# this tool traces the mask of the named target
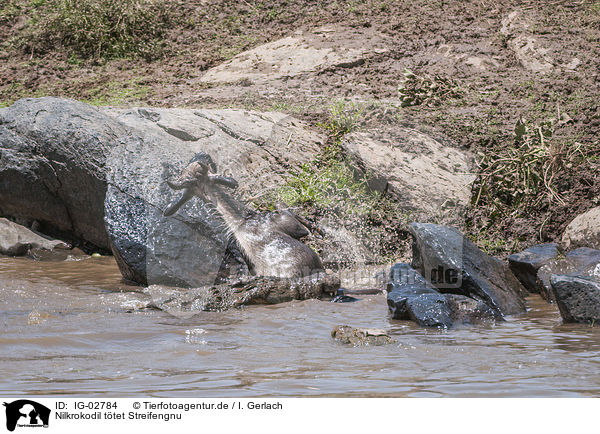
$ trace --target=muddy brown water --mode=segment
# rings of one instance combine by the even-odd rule
[[[2,257],[0,261],[0,321],[4,330],[0,335],[0,395],[51,395],[127,396],[138,395],[181,397],[319,396],[472,397],[489,396],[538,397],[597,396],[600,392],[600,328],[581,325],[563,325],[555,307],[534,296],[528,298],[529,312],[493,326],[469,327],[446,331],[421,329],[408,322],[389,320],[385,295],[362,296],[360,302],[341,304],[313,300],[270,306],[253,306],[221,313],[203,312],[186,320],[158,310],[136,310],[140,289],[124,285],[112,258],[87,258],[79,261],[45,262]],[[331,329],[338,324],[386,329],[399,343],[380,347],[349,347],[341,345],[330,337]]]

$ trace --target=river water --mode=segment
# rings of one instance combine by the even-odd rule
[[[563,325],[556,307],[535,296],[528,298],[529,312],[495,325],[470,327],[444,331],[422,329],[406,321],[390,321],[384,295],[364,295],[359,302],[339,304],[316,300],[292,302],[273,306],[254,306],[223,312],[201,312],[188,319],[176,317],[159,310],[139,310],[140,288],[124,285],[113,258],[108,257],[58,262],[38,262],[27,259],[0,257],[0,364],[3,374],[0,380],[0,395],[58,395],[188,397],[327,396],[364,397],[370,396],[419,397],[529,397],[599,396],[600,392],[600,328],[583,325]],[[331,339],[331,328],[341,325],[386,329],[398,343],[379,347],[347,347]]]

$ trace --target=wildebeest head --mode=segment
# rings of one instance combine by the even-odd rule
[[[163,213],[166,217],[175,213],[182,205],[195,196],[206,202],[213,202],[213,194],[215,190],[219,185],[234,189],[239,185],[233,178],[217,175],[209,172],[209,165],[202,161],[192,160],[182,171],[178,179],[166,181],[169,187],[175,190],[182,190],[182,195],[177,199],[170,203]],[[214,168],[214,164],[211,168]]]

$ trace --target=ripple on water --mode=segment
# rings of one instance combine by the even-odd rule
[[[528,299],[530,312],[490,326],[466,327],[445,331],[422,329],[409,322],[390,321],[384,295],[359,296],[360,302],[341,304],[315,300],[297,301],[274,306],[253,306],[221,313],[203,312],[186,319],[171,316],[165,312],[143,309],[144,301],[139,287],[124,285],[113,258],[90,258],[85,260],[46,263],[14,258],[0,258],[0,317],[5,331],[0,338],[0,362],[3,368],[0,393],[59,394],[186,396],[403,396],[420,397],[447,396],[593,396],[599,394],[600,330],[589,326],[562,324],[556,308],[535,297]],[[387,330],[398,343],[379,347],[347,347],[330,338],[332,328],[341,324]]]

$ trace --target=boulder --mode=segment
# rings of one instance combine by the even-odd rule
[[[547,243],[533,246],[519,253],[510,255],[508,259],[510,269],[514,273],[517,278],[529,292],[538,293],[540,292],[537,282],[537,273],[540,268],[554,258],[559,254],[558,245],[555,243]]]
[[[31,98],[19,100],[11,106],[0,110],[0,215],[9,216],[23,222],[39,222],[39,231],[88,245],[92,249],[110,250],[110,244],[104,225],[104,199],[107,187],[106,180],[106,159],[113,149],[119,148],[129,135],[128,129],[113,118],[86,104],[76,101],[51,97],[35,99]]]
[[[566,228],[562,238],[562,241],[566,249],[571,249],[579,247],[588,247],[598,249],[600,249],[600,207],[596,207],[576,217]]]
[[[42,236],[23,226],[17,224],[4,218],[0,218],[0,254],[11,256],[40,255],[44,251],[51,252],[56,249],[68,252],[71,247],[61,241],[49,239]]]
[[[433,221],[463,227],[465,213],[471,197],[471,187],[474,177],[471,173],[472,157],[469,153],[444,144],[430,136],[411,128],[393,127],[383,131],[363,132],[355,132],[345,137],[341,145],[349,156],[354,168],[361,176],[365,176],[370,189],[391,195],[413,218],[423,221]]]
[[[196,199],[191,200],[175,215],[167,219],[161,214],[175,194],[164,182],[179,172],[195,154],[202,153],[213,158],[221,174],[233,176],[240,184],[237,195],[244,199],[263,194],[279,187],[290,172],[315,158],[323,142],[321,136],[308,130],[305,124],[284,114],[250,112],[243,110],[115,109],[107,108],[100,110],[76,101],[50,97],[20,100],[11,107],[0,109],[0,213],[26,223],[38,220],[40,231],[79,243],[94,251],[112,251],[125,278],[137,283],[195,286],[210,284],[226,269],[245,271],[245,263],[227,236],[220,219]]]
[[[552,275],[560,275],[569,274],[600,278],[600,250],[582,247],[568,252],[564,258],[557,258],[549,261],[538,269],[536,283],[540,294],[546,301],[555,301],[554,293],[551,287],[551,279]]]
[[[600,280],[588,277],[573,275],[553,275],[551,278],[551,287],[562,317],[565,322],[569,322],[590,323],[594,324],[600,321]]]
[[[105,202],[106,226],[112,242],[113,252],[125,278],[139,283],[194,287],[213,284],[221,277],[224,267],[246,274],[248,270],[241,256],[230,242],[222,219],[198,198],[191,199],[174,216],[164,217],[163,212],[169,203],[180,194],[167,186],[166,180],[173,178],[197,155],[204,154],[210,166],[220,174],[234,177],[241,186],[235,194],[243,199],[281,185],[288,169],[311,160],[317,154],[320,144],[319,137],[303,129],[304,124],[279,113],[261,113],[236,110],[132,109],[128,110],[106,109],[104,111],[136,131],[140,139],[118,149],[108,157],[108,188]]]
[[[392,319],[411,320],[422,326],[428,327],[447,328],[462,324],[471,324],[502,319],[498,313],[481,300],[455,294],[442,294],[434,288],[414,269],[407,264],[394,264],[391,269],[387,300]]]
[[[395,264],[391,270],[391,280],[388,286],[387,302],[392,318],[399,320],[411,320],[422,326],[429,327],[449,328],[453,325],[452,312],[444,296],[436,290],[416,271],[407,264]]]
[[[361,64],[374,55],[386,52],[384,37],[368,29],[354,29],[338,32],[334,27],[323,27],[312,31],[301,33],[271,42],[241,53],[229,60],[208,70],[199,80],[204,83],[230,83],[245,80],[251,82],[266,82],[286,77],[292,77],[336,67],[349,67]]]
[[[339,341],[344,344],[351,345],[355,347],[360,346],[377,346],[395,343],[396,341],[390,337],[388,333],[384,330],[376,329],[372,329],[356,328],[344,325],[334,327],[331,333],[332,338]]]
[[[484,253],[474,244],[463,236],[456,228],[434,224],[424,223],[411,223],[409,230],[413,238],[412,250],[413,254],[412,265],[434,288],[443,293],[452,293],[483,300],[497,315],[508,315],[521,313],[526,310],[524,298],[527,294],[526,290],[513,274],[505,263]]]

